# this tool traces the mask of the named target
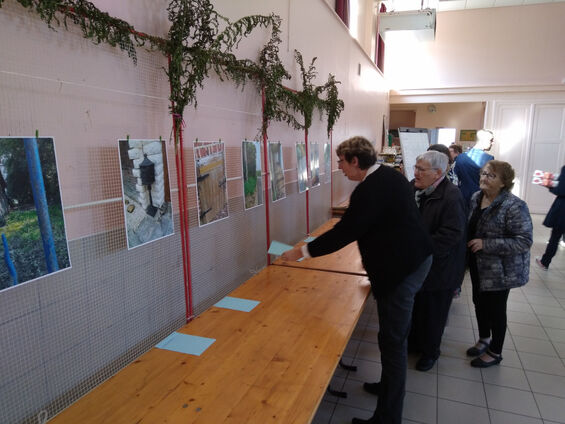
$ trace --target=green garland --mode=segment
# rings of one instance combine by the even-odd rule
[[[50,28],[54,29],[53,25],[66,27],[69,20],[81,28],[83,36],[97,44],[105,43],[123,50],[137,64],[136,47],[146,47],[152,50],[158,50],[169,57],[169,66],[166,71],[171,85],[171,110],[177,125],[181,121],[185,107],[190,104],[197,106],[197,92],[212,69],[223,80],[231,80],[238,86],[243,86],[250,81],[254,81],[259,89],[264,91],[265,99],[262,130],[266,131],[269,122],[274,120],[287,123],[296,129],[310,129],[314,108],[326,113],[328,120],[327,130],[329,134],[344,108],[344,102],[338,97],[337,82],[332,74],[323,86],[314,86],[312,82],[317,75],[314,65],[315,57],[306,70],[301,55],[296,51],[295,56],[301,70],[303,91],[294,92],[284,87],[283,81],[291,78],[281,61],[279,54],[281,18],[273,14],[266,16],[258,15],[248,16],[232,22],[217,13],[209,0],[171,0],[167,10],[171,26],[167,39],[139,33],[128,23],[99,10],[91,2],[84,0],[15,0],[24,7],[35,11]],[[258,63],[245,59],[238,59],[232,52],[254,29],[271,27],[271,38],[260,52]],[[295,117],[296,112],[304,117],[304,123],[300,123]],[[4,1],[0,0],[0,9]]]

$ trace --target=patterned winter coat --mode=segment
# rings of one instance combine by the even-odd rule
[[[492,291],[501,290],[523,286],[527,283],[529,278],[530,248],[533,242],[533,229],[530,214],[526,203],[505,189],[497,197],[483,212],[477,224],[476,237],[483,240],[483,249],[476,253],[476,257],[481,291]],[[480,207],[482,193],[480,190],[471,197],[471,209],[469,217]]]

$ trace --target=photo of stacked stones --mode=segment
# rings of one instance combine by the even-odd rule
[[[123,139],[118,141],[121,167],[123,201],[128,247],[131,249],[173,234],[173,219],[166,149],[164,141],[156,140]]]

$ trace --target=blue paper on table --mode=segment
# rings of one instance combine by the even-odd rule
[[[304,238],[304,242],[309,243],[315,240],[317,238],[315,237],[310,236],[308,237],[305,239]]]
[[[255,308],[260,302],[258,301],[226,296],[221,300],[213,306],[229,309],[240,311],[249,312]]]
[[[168,336],[156,345],[157,348],[188,354],[199,356],[210,346],[215,342],[215,339],[203,337],[184,334],[182,333],[174,332]]]
[[[286,251],[290,250],[294,247],[277,241],[272,241],[267,253],[280,256],[281,255]]]

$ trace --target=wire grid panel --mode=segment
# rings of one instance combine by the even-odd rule
[[[163,69],[167,61],[161,54],[138,49],[137,67],[120,49],[90,43],[71,23],[67,32],[63,27],[53,31],[14,1],[6,0],[0,10],[0,57],[0,97],[2,101],[0,117],[0,136],[34,136],[36,129],[41,136],[53,136],[55,143],[72,268],[0,292],[0,340],[7,341],[2,343],[0,367],[0,423],[37,423],[37,413],[44,409],[50,418],[153,346],[185,321],[185,306],[180,233],[127,251],[117,140],[128,135],[135,138],[169,137],[171,126],[168,97],[169,87]],[[178,229],[178,202],[173,194],[176,225]],[[176,172],[174,160],[170,160],[171,176]]]

